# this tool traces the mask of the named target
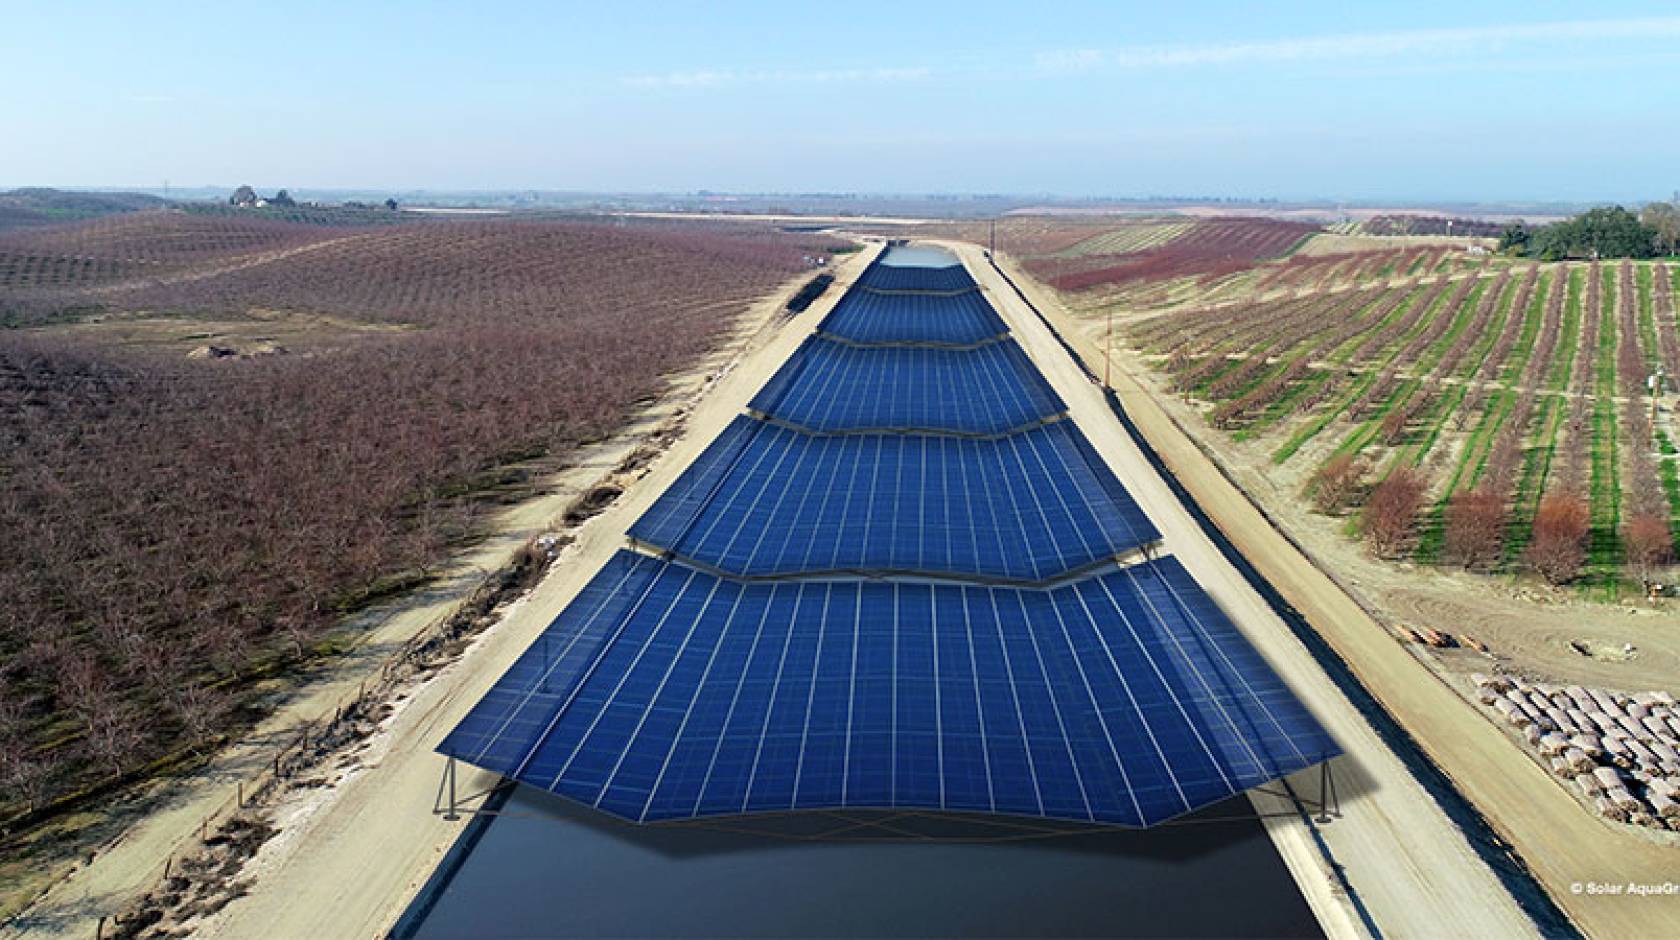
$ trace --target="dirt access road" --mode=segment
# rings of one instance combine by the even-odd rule
[[[1537,876],[1559,906],[1588,935],[1607,938],[1673,936],[1680,921],[1680,894],[1628,894],[1628,885],[1660,886],[1680,879],[1680,854],[1591,816],[1499,730],[1405,649],[1326,573],[1314,565],[1197,446],[1158,404],[1144,384],[1123,367],[1114,369],[1113,384],[1139,428],[1179,480],[1237,548],[1308,622]],[[1386,861],[1374,854],[1366,878],[1418,881],[1419,905],[1410,921],[1417,929],[1392,932],[1436,935],[1445,932],[1505,937],[1506,932],[1476,929],[1465,919],[1478,904],[1503,907],[1504,901],[1471,885],[1454,885],[1468,870],[1448,840],[1411,827],[1441,813],[1417,806],[1395,819],[1391,835],[1407,851]],[[1379,760],[1368,760],[1356,737],[1347,737],[1335,714],[1319,710],[1318,670],[1272,657],[1274,642],[1249,630],[1250,636],[1368,774],[1375,789],[1349,809],[1349,822],[1365,812],[1401,813],[1413,787]],[[1102,370],[1101,349],[1085,338],[1054,295],[1001,258],[1009,273],[1089,363]],[[1459,896],[1454,904],[1432,909],[1426,905],[1430,891],[1450,891]],[[1358,867],[1345,857],[1355,889],[1362,890]],[[1221,584],[1202,582],[1226,604]],[[1621,886],[1621,893],[1594,892],[1599,885]],[[1246,629],[1267,620],[1238,619]],[[979,258],[979,248],[967,248],[964,255]]]
[[[1208,538],[1108,408],[1100,387],[1090,382],[1052,334],[985,261],[978,247],[949,244],[964,259],[1028,352],[1068,404],[1070,413],[1164,535],[1166,549],[1179,558],[1345,750],[1334,763],[1344,816],[1308,832],[1306,822],[1273,820],[1272,834],[1286,860],[1296,865],[1300,853],[1288,843],[1320,838],[1351,886],[1357,906],[1382,934],[1406,936],[1518,937],[1535,935],[1538,930],[1461,832],[1347,699],[1282,620]],[[1339,885],[1298,868],[1295,875],[1317,912],[1324,903],[1313,894],[1340,894]],[[1317,797],[1319,787],[1316,769],[1292,777],[1292,787],[1305,797]],[[1333,931],[1333,923],[1321,912],[1320,921]],[[1033,302],[1054,317],[1039,297]]]

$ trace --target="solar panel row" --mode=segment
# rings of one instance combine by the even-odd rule
[[[810,808],[918,807],[1078,819],[1130,825],[1151,825],[1312,764],[1336,752],[1334,744],[1176,562],[1168,558],[1045,591],[995,587],[844,581],[742,583],[622,551],[443,744],[443,752],[637,821]]]
[[[942,430],[958,433],[993,435],[1043,422],[1062,414],[1066,407],[1012,338],[970,349],[905,346],[855,347],[817,335],[803,344],[752,401],[750,409],[776,420],[819,432],[870,430]]]
[[[1133,551],[1158,539],[1158,532],[1070,421],[1059,421],[995,439],[972,439],[920,434],[858,434],[819,436],[742,417],[679,478],[629,532],[634,539],[728,574],[757,577],[825,572],[916,573],[1044,582]]]
[[[874,263],[859,278],[857,284],[863,288],[880,291],[915,291],[948,293],[975,289],[977,284],[962,264],[955,264],[943,267],[903,266]]]
[[[810,808],[939,808],[1148,826],[1329,757],[1335,746],[1203,591],[1172,558],[1121,568],[1112,562],[1160,535],[1065,414],[1063,405],[977,289],[955,294],[876,293],[869,286],[915,291],[974,285],[964,269],[871,267],[751,405],[761,417],[738,417],[631,528],[632,538],[666,557],[621,550],[439,747],[445,753],[637,821]]]
[[[821,334],[858,344],[892,344],[915,343],[933,345],[970,346],[1003,336],[1008,328],[978,290],[947,297],[918,294],[884,294],[853,288],[818,326]]]

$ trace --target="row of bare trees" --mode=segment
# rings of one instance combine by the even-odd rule
[[[424,576],[452,545],[478,531],[490,497],[513,461],[563,457],[569,447],[607,435],[672,372],[696,360],[748,301],[799,270],[802,246],[790,240],[719,231],[506,224],[481,239],[444,224],[389,231],[435,262],[454,253],[463,286],[451,286],[401,263],[383,237],[365,239],[369,255],[335,252],[325,274],[301,254],[96,298],[106,305],[169,297],[182,308],[235,317],[250,307],[308,310],[422,324],[315,354],[208,363],[118,353],[31,333],[0,333],[0,580],[0,815],[129,770],[160,755],[203,744],[250,713],[255,679],[278,675],[317,653],[323,631],[379,593]],[[506,280],[465,276],[474,264],[509,272],[501,251],[516,251],[540,274],[510,273]],[[67,293],[56,300],[70,305],[95,299]]]
[[[1625,560],[1630,571],[1643,581],[1650,580],[1658,568],[1671,561],[1673,544],[1669,528],[1670,509],[1662,485],[1655,450],[1654,431],[1647,408],[1647,351],[1642,348],[1643,338],[1639,323],[1634,266],[1624,261],[1617,270],[1618,345],[1617,369],[1623,396],[1621,464],[1624,499],[1621,537]]]
[[[1309,235],[1321,230],[1317,226],[1304,223],[1256,218],[1235,218],[1198,221],[1188,232],[1154,248],[1121,255],[1089,255],[1075,258],[1041,257],[1027,260],[1027,270],[1062,291],[1081,291],[1140,282],[1169,280],[1187,276],[1219,277],[1247,270],[1263,261],[1283,255]]]
[[[1564,309],[1564,282],[1561,276],[1554,280],[1543,310],[1541,324],[1518,379],[1515,401],[1494,435],[1481,476],[1474,487],[1450,495],[1443,519],[1443,558],[1473,571],[1494,566],[1502,559],[1509,522],[1509,506],[1515,497],[1525,447],[1538,406],[1537,393],[1554,361],[1561,334]],[[1496,378],[1513,349],[1533,291],[1538,283],[1538,267],[1531,269],[1513,296],[1509,318],[1493,351],[1500,353],[1497,362],[1485,362],[1477,377]]]
[[[1524,329],[1528,309],[1540,276],[1539,265],[1530,266],[1519,282],[1512,296],[1509,309],[1500,331],[1472,378],[1473,386],[1455,417],[1455,426],[1462,431],[1471,416],[1481,414],[1490,393],[1492,385],[1504,371]]]

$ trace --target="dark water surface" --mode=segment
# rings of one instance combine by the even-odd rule
[[[539,791],[520,786],[453,875],[437,887],[430,908],[410,911],[409,925],[418,937],[880,937],[1321,936],[1321,931],[1257,819],[1219,819],[1253,813],[1246,799],[1229,800],[1184,822],[1141,832],[1062,826],[1050,836],[1032,822],[883,814],[810,814],[729,821],[706,827],[634,827]]]

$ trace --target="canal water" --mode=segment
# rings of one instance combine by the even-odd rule
[[[880,260],[882,265],[901,267],[946,267],[959,264],[960,260],[956,255],[944,249],[932,246],[914,245],[889,247]]]
[[[869,814],[807,814],[723,821],[708,826],[634,826],[523,785],[482,830],[459,865],[443,867],[400,925],[398,935],[426,938],[537,937],[1290,937],[1323,935],[1246,799],[1233,799],[1176,824],[1138,831],[979,818]]]

